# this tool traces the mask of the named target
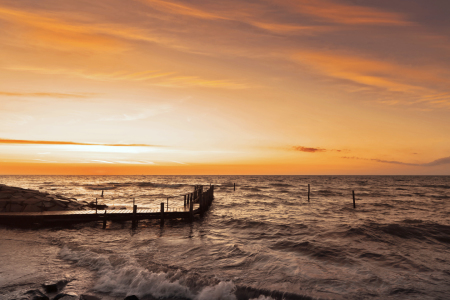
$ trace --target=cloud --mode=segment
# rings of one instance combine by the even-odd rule
[[[318,148],[307,147],[299,146],[293,146],[293,148],[295,151],[304,152],[312,153],[319,152],[323,152],[327,151],[326,149]]]
[[[92,96],[92,94],[76,94],[62,93],[42,92],[1,92],[0,90],[0,96],[15,97],[40,97],[61,98],[88,98]]]
[[[450,164],[450,157],[444,157],[425,164],[421,164],[424,166],[437,166],[441,165]]]
[[[430,167],[443,165],[450,164],[450,157],[446,157],[438,159],[428,163],[416,164],[418,163],[409,163],[397,161],[384,160],[380,159],[361,158],[359,157],[343,157],[341,158],[348,159],[354,159],[372,161],[382,163],[395,164],[399,165],[414,166],[419,166]]]
[[[293,146],[289,149],[294,151],[311,153],[320,152],[349,152],[349,150],[345,149],[342,150],[338,149],[327,149],[316,147],[309,147],[297,146]]]
[[[413,74],[419,76],[423,80],[427,77],[426,73],[418,74],[417,69],[408,69],[395,64],[373,59],[359,57],[355,55],[343,55],[333,52],[305,51],[301,51],[294,55],[294,60],[310,66],[315,70],[320,72],[327,76],[351,81],[355,83],[373,87],[385,89],[391,91],[410,91],[425,90],[421,86],[405,83],[405,78],[412,77]]]
[[[440,107],[450,107],[450,92],[448,92],[448,86],[449,82],[446,70],[438,66],[406,66],[396,63],[371,57],[364,57],[356,53],[354,55],[344,54],[334,51],[308,51],[299,51],[291,57],[293,60],[307,67],[314,72],[336,79],[336,83],[349,82],[353,85],[377,92],[379,97],[378,102],[388,105],[410,104],[427,104]],[[353,88],[350,92],[354,92]]]
[[[296,7],[298,12],[304,14],[312,16],[332,22],[340,24],[353,25],[390,25],[403,26],[412,25],[412,23],[406,19],[404,15],[396,13],[381,10],[374,8],[364,6],[339,3],[335,1],[321,0],[301,0],[299,1],[289,1],[290,5]]]
[[[226,79],[212,79],[202,78],[198,76],[184,76],[176,72],[144,71],[135,72],[121,71],[110,72],[108,73],[93,72],[82,70],[58,68],[45,68],[29,66],[14,66],[3,68],[10,70],[32,72],[40,74],[57,75],[57,74],[80,77],[93,80],[106,81],[146,81],[155,86],[183,88],[192,87],[217,88],[228,89],[245,89],[253,87],[248,84]]]
[[[48,141],[26,140],[4,139],[0,139],[0,144],[29,144],[50,145],[78,145],[99,146],[113,146],[113,147],[117,146],[124,147],[161,147],[161,146],[145,144],[108,144],[86,143],[75,142],[59,141]]]
[[[224,19],[228,19],[221,15],[205,11],[194,7],[176,3],[167,1],[157,0],[142,0],[140,1],[148,5],[152,8],[168,13],[187,16],[203,19],[211,20]]]

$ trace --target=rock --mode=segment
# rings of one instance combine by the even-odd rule
[[[139,298],[138,297],[134,295],[131,295],[126,297],[125,296],[124,300],[139,300]]]
[[[42,285],[42,286],[46,292],[47,293],[55,293],[60,291],[67,285],[68,281],[66,280],[60,280],[56,282],[47,282]]]
[[[79,300],[79,296],[77,294],[73,293],[61,293],[57,295],[52,299],[55,300]]]
[[[96,296],[83,294],[80,296],[80,300],[100,300],[102,299]]]
[[[39,290],[31,290],[24,293],[24,296],[26,296],[20,299],[22,300],[49,300],[49,297],[44,294]]]
[[[22,198],[27,199],[32,197],[36,195],[35,193],[24,193],[20,196],[22,196]]]
[[[32,212],[53,211],[76,210],[86,209],[87,207],[86,203],[78,203],[75,198],[70,199],[62,195],[51,195],[46,192],[40,192],[37,190],[32,190],[15,187],[11,187],[0,184],[0,211],[7,212]]]
[[[2,193],[4,192],[0,193],[0,199],[7,199],[11,198],[12,194],[10,193]]]

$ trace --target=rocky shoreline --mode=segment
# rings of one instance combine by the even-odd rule
[[[42,192],[37,190],[27,189],[16,187],[7,186],[3,184],[0,184],[0,212],[34,212],[53,211],[76,210],[83,210],[95,208],[95,204],[84,201],[79,201],[74,198],[68,198],[58,194],[53,195],[46,192]]]
[[[42,289],[33,289],[23,293],[20,297],[11,300],[75,300],[101,300],[101,298],[93,295],[87,294],[83,294],[79,295],[71,292],[63,292],[64,287],[67,285],[68,281],[64,280],[61,280],[56,282],[47,282],[42,285]],[[139,298],[134,295],[124,297],[124,300],[139,300]]]

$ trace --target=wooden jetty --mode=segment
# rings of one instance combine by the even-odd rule
[[[196,215],[202,216],[210,207],[214,198],[214,185],[211,185],[208,190],[203,191],[203,186],[197,185],[192,193],[181,195],[184,199],[184,207],[180,208],[172,208],[164,207],[164,202],[161,204],[160,209],[148,209],[146,208],[138,209],[137,205],[133,205],[133,210],[101,210],[97,209],[93,210],[59,211],[29,212],[0,212],[0,223],[12,224],[55,223],[71,223],[82,222],[103,221],[104,227],[106,226],[106,221],[127,221],[131,220],[134,228],[139,220],[152,219],[160,219],[163,226],[165,219],[185,219],[193,222]]]

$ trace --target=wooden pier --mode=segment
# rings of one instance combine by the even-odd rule
[[[172,208],[164,207],[164,202],[161,203],[160,209],[150,209],[146,208],[138,209],[137,205],[133,205],[133,210],[101,210],[97,209],[93,210],[57,211],[31,212],[0,212],[0,223],[3,223],[15,225],[19,224],[48,223],[71,223],[82,222],[103,221],[104,227],[107,221],[132,221],[134,228],[139,220],[156,219],[160,219],[163,226],[165,219],[184,219],[189,221],[193,221],[196,215],[202,216],[210,207],[214,198],[214,185],[211,185],[208,190],[203,191],[203,186],[195,186],[194,192],[180,196],[184,198],[184,207],[178,208]]]

